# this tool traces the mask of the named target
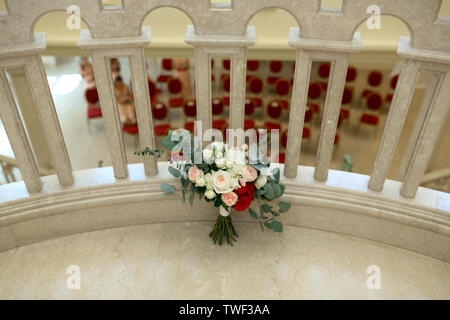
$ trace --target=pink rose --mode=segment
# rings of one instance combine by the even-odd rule
[[[237,202],[238,196],[236,193],[232,192],[229,192],[222,195],[222,200],[225,204],[227,206],[232,206]]]
[[[247,182],[252,182],[256,180],[257,178],[257,172],[255,168],[249,165],[246,165],[242,171],[242,176],[246,181]]]
[[[194,166],[190,168],[188,172],[189,180],[193,182],[195,182],[197,178],[203,177],[204,173],[202,170],[195,166]]]

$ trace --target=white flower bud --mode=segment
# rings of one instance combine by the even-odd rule
[[[203,156],[203,160],[207,163],[210,164],[212,161],[212,151],[209,149],[204,149],[202,152]]]
[[[256,180],[254,184],[257,189],[261,189],[262,188],[267,184],[268,180],[266,175],[260,175]]]
[[[215,198],[216,196],[215,192],[213,190],[209,190],[205,192],[205,197],[210,200]]]
[[[206,185],[206,181],[204,177],[200,177],[196,179],[195,185],[198,187],[204,187]]]

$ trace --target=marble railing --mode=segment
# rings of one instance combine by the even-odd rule
[[[211,127],[211,55],[226,55],[231,56],[230,129],[242,128],[244,121],[246,62],[247,48],[256,42],[255,29],[247,24],[253,15],[265,8],[275,7],[288,11],[298,23],[298,28],[290,29],[289,44],[297,50],[285,165],[282,171],[288,184],[287,195],[296,199],[298,212],[313,212],[312,207],[323,209],[323,216],[311,217],[315,222],[307,223],[300,218],[293,223],[375,239],[448,260],[450,225],[450,195],[418,187],[443,127],[450,99],[450,20],[438,17],[441,0],[344,0],[341,10],[322,9],[320,0],[263,0],[233,1],[218,5],[208,0],[122,0],[122,7],[104,7],[101,0],[6,0],[7,11],[0,15],[0,113],[24,181],[0,187],[0,241],[7,248],[79,231],[104,228],[120,224],[104,217],[89,226],[80,222],[76,212],[86,214],[101,206],[117,204],[123,199],[136,199],[128,193],[136,189],[143,192],[136,195],[143,203],[161,195],[154,189],[162,177],[155,157],[144,158],[142,167],[128,165],[112,83],[108,57],[129,57],[141,146],[155,146],[144,53],[144,49],[151,41],[151,29],[141,25],[148,13],[157,8],[166,6],[178,8],[191,18],[193,25],[188,27],[185,41],[194,47],[196,78],[197,119],[202,121],[203,131]],[[370,177],[330,170],[334,141],[350,54],[364,49],[356,28],[370,17],[366,10],[373,5],[378,6],[381,14],[396,16],[408,26],[412,38],[400,37],[397,51],[403,62],[395,93]],[[78,11],[88,29],[81,31],[78,46],[90,50],[112,161],[112,167],[78,172],[73,172],[40,55],[46,47],[46,33],[33,34],[34,25],[41,16],[52,11],[69,9]],[[301,143],[297,133],[302,131],[311,66],[313,60],[330,61],[331,69],[316,159],[315,169],[298,167]],[[5,71],[14,68],[24,68],[56,175],[42,179]],[[404,176],[400,183],[386,180],[420,71],[431,71],[434,75],[428,86],[424,104],[427,110],[417,135]],[[342,224],[354,225],[352,230],[340,225],[335,217],[346,217]],[[139,205],[132,205],[115,212],[138,209]],[[379,222],[388,221],[395,225],[397,230]],[[68,213],[74,211],[74,217],[69,219]],[[89,194],[98,200],[84,198]],[[184,215],[173,213],[173,219]],[[65,223],[73,223],[72,227],[64,227]],[[370,224],[380,226],[370,230]]]

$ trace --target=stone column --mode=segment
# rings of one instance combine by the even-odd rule
[[[151,35],[150,27],[143,27],[141,36],[119,40],[115,39],[93,39],[89,30],[81,30],[78,44],[79,48],[90,49],[91,53],[95,77],[107,135],[115,177],[119,179],[128,178],[128,173],[127,160],[123,138],[122,130],[115,96],[109,59],[114,57],[123,56],[130,57],[131,72],[139,132],[141,147],[148,147],[155,149],[155,144],[152,118],[150,100],[144,56],[144,47],[150,43]],[[158,171],[155,156],[143,158],[146,175],[156,175]]]
[[[356,33],[352,42],[321,41],[301,38],[299,28],[290,28],[289,44],[293,47],[298,49],[296,61],[296,65],[288,131],[288,137],[284,175],[289,178],[295,178],[297,174],[297,170],[301,148],[301,143],[306,105],[308,96],[308,92],[311,68],[311,62],[315,60],[331,62],[331,70],[320,136],[316,160],[316,165],[314,178],[319,181],[326,181],[332,157],[334,142],[341,103],[350,53],[355,52],[359,52],[362,48],[362,42],[359,33]]]
[[[244,125],[245,98],[246,80],[246,59],[247,47],[254,45],[256,41],[256,35],[254,27],[248,27],[246,35],[238,37],[206,36],[196,35],[194,27],[190,25],[187,29],[185,42],[195,47],[195,63],[197,110],[197,119],[203,122],[202,125],[203,132],[207,129],[211,128],[212,117],[211,80],[211,55],[231,55],[230,111],[230,129],[243,129]]]

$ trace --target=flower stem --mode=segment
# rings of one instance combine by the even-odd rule
[[[219,215],[216,221],[214,228],[210,233],[209,237],[210,235],[215,245],[218,241],[220,245],[222,245],[224,236],[227,243],[232,246],[234,241],[236,240],[234,236],[238,236],[236,232],[230,216],[226,217]]]

